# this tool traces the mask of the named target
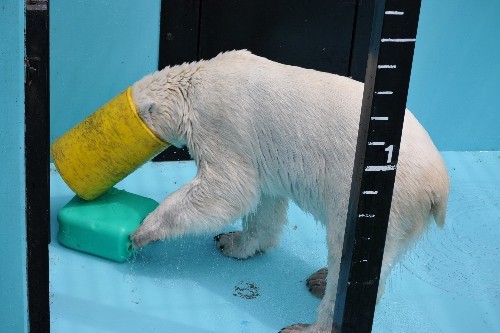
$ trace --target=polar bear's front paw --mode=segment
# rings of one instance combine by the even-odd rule
[[[279,333],[339,333],[340,329],[336,326],[332,327],[322,328],[318,327],[315,325],[304,324],[298,323],[300,324],[296,324],[289,326],[288,326],[280,330]]]
[[[150,214],[143,222],[135,232],[130,235],[130,239],[134,248],[141,248],[145,246],[151,242],[157,241],[164,238],[165,231],[164,233],[162,229],[161,224],[158,219],[153,219]]]
[[[156,240],[156,239],[153,238],[151,233],[146,230],[141,230],[140,228],[130,235],[130,239],[132,243],[133,247],[137,249],[145,246],[149,243]]]
[[[293,324],[295,325],[288,326],[280,330],[279,333],[294,333],[303,332],[311,325],[305,324]]]
[[[235,232],[223,233],[214,237],[215,242],[218,249],[220,249],[225,256],[231,257],[239,259],[245,259],[254,256],[258,252],[259,252],[255,242],[249,238],[245,236],[243,232]]]

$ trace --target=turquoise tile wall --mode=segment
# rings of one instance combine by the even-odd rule
[[[2,252],[0,258],[0,295],[2,299],[0,303],[0,332],[11,333],[27,332],[26,271],[25,211],[24,140],[24,68],[23,64],[24,52],[24,2],[17,0],[0,0],[0,151],[0,243],[2,247]]]
[[[440,150],[500,150],[500,96],[497,82],[500,75],[500,40],[494,36],[500,34],[500,22],[495,15],[500,12],[500,0],[469,1],[465,0],[423,0],[413,69],[408,102],[408,106],[428,130]],[[51,80],[52,140],[60,135],[133,82],[147,73],[155,70],[157,66],[160,0],[144,0],[139,7],[136,1],[129,0],[117,2],[101,0],[84,1],[51,0]]]
[[[159,40],[160,0],[123,0],[119,1],[99,0],[51,0],[50,5],[51,81],[51,141],[60,136],[113,97],[143,76],[157,69]]]
[[[498,17],[500,10],[500,1],[496,0],[423,0],[422,5],[408,101],[408,105],[432,136],[439,150],[457,151],[500,150],[500,86],[498,82],[500,75],[500,21]]]

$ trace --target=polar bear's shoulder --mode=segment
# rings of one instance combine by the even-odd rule
[[[227,51],[219,53],[216,57],[215,57],[210,60],[217,61],[221,61],[232,60],[232,61],[240,59],[244,60],[257,58],[259,57],[253,54],[249,51],[245,49],[241,49],[243,50],[237,50]]]
[[[282,65],[277,63],[273,62],[266,58],[256,55],[245,49],[240,50],[226,51],[220,53],[212,59],[206,60],[201,61],[207,66],[216,66],[214,67],[229,65],[227,64],[236,65],[246,65],[265,64],[269,65],[271,64],[278,65]]]

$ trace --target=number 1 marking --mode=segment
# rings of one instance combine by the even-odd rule
[[[388,156],[387,163],[391,163],[392,159],[393,149],[393,145],[391,145],[386,148],[385,147],[385,151],[389,152],[388,153]]]

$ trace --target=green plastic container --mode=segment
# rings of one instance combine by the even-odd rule
[[[87,201],[76,196],[67,203],[60,211],[57,218],[59,224],[58,239],[60,243],[70,248],[120,262],[126,261],[133,253],[134,249],[129,238],[131,233],[137,229],[147,215],[159,205],[155,200],[113,188],[106,193],[93,201]]]

